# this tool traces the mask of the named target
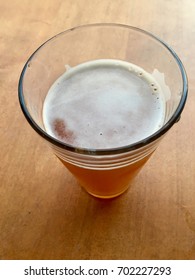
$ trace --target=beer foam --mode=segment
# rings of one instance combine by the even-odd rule
[[[60,77],[56,81],[49,90],[44,102],[43,109],[43,120],[45,128],[48,134],[67,144],[81,148],[96,149],[102,149],[115,148],[129,145],[144,139],[158,130],[163,124],[165,116],[165,100],[160,87],[152,75],[148,73],[141,68],[133,64],[123,61],[107,59],[102,59],[84,63],[74,67],[66,67],[67,71]]]

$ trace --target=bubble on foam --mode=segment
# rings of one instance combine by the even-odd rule
[[[152,76],[156,81],[156,83],[160,86],[161,90],[163,93],[165,101],[168,101],[171,97],[171,93],[170,89],[167,85],[165,81],[165,77],[163,72],[162,74],[159,70],[155,69],[154,68],[152,75]],[[152,85],[155,87],[155,84]]]
[[[98,60],[84,63],[70,69],[57,80],[50,89],[44,103],[43,112],[43,119],[46,130],[49,134],[69,144],[85,148],[112,148],[131,144],[149,136],[161,127],[164,120],[165,110],[164,99],[159,86],[151,75],[147,73],[141,68],[127,62],[112,60]],[[63,120],[63,124],[59,125],[57,133],[54,124],[56,120]],[[154,93],[154,88],[158,88],[158,91]],[[156,109],[161,108],[161,110]]]

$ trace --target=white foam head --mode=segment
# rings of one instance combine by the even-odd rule
[[[90,61],[68,69],[51,87],[46,97],[43,108],[43,120],[45,128],[48,134],[68,144],[82,148],[103,149],[120,147],[137,142],[149,136],[159,129],[163,124],[165,113],[165,101],[163,95],[159,86],[152,76],[139,67],[124,61],[112,60],[102,60]]]

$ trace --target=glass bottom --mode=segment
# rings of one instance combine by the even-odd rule
[[[100,195],[87,191],[83,186],[83,188],[87,193],[96,198],[103,199],[110,199],[115,198],[121,195],[126,192],[129,188],[130,186],[128,185],[126,186],[125,186],[124,190],[123,190],[120,192],[115,194],[109,195]]]

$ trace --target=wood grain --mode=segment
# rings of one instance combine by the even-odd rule
[[[116,0],[93,1],[87,0],[60,0],[30,1],[26,0],[6,1],[0,0],[0,110],[1,114],[0,129],[0,156],[1,160],[0,171],[0,259],[195,259],[195,128],[194,123],[195,97],[193,93],[195,89],[195,62],[194,58],[195,30],[195,1]],[[179,123],[175,125],[165,138],[156,152],[137,178],[129,191],[120,197],[109,201],[102,201],[91,197],[82,190],[72,176],[55,157],[42,139],[34,132],[26,121],[20,109],[17,94],[17,88],[19,76],[25,61],[38,46],[53,35],[73,26],[95,22],[114,22],[132,25],[142,28],[154,33],[172,46],[178,54],[186,67],[190,88],[188,101]]]

